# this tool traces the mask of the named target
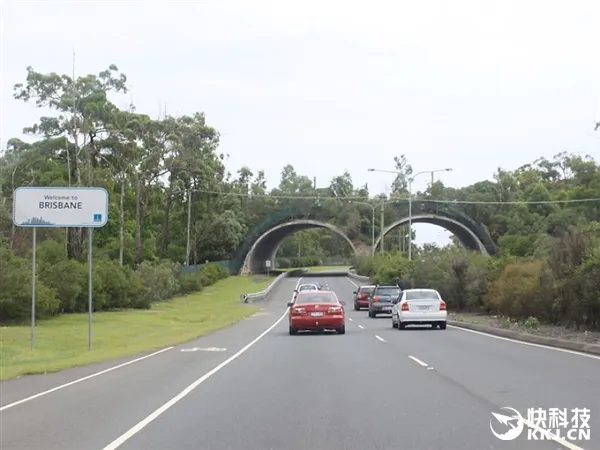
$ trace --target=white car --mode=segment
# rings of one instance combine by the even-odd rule
[[[295,299],[299,292],[312,291],[319,291],[320,289],[319,285],[317,284],[309,283],[311,284],[303,284],[299,285],[297,289],[294,290],[294,299]]]
[[[413,325],[430,324],[434,328],[438,327],[443,330],[447,328],[447,314],[446,303],[441,297],[438,291],[431,289],[408,289],[403,291],[401,296],[392,307],[392,324],[393,328],[404,329],[408,325]]]

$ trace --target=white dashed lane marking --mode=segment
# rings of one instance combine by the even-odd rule
[[[357,326],[361,329],[363,329],[365,328],[361,325],[359,325]]]
[[[379,340],[380,341],[385,343],[386,341],[381,337],[377,335],[375,335],[375,338]]]
[[[349,318],[349,321],[353,321],[353,319],[351,318]]]
[[[415,361],[415,362],[423,367],[428,367],[428,364],[424,362],[413,356],[408,356],[411,360]]]

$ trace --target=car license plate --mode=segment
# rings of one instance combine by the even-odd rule
[[[391,313],[391,309],[389,308],[385,308],[383,311],[386,313]]]
[[[311,315],[312,316],[316,317],[321,316],[323,316],[323,312],[312,312]]]
[[[419,306],[419,310],[428,310],[430,309],[429,306],[423,305],[424,306]]]

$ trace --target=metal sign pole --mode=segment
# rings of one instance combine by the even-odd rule
[[[88,231],[88,348],[91,352],[92,348],[92,323],[93,301],[93,283],[92,272],[93,274],[92,263],[93,260],[92,255],[93,244],[92,246],[93,228],[89,226]]]
[[[31,350],[35,349],[36,343],[36,305],[37,227],[60,228],[67,228],[76,227],[81,229],[88,228],[88,323],[88,348],[92,350],[93,286],[93,228],[106,226],[108,219],[108,193],[105,188],[91,187],[37,187],[30,186],[16,188],[13,193],[13,225],[20,227],[33,227],[31,318]]]
[[[30,336],[31,344],[31,350],[35,350],[36,340],[35,330],[36,322],[36,268],[37,260],[36,254],[37,240],[37,228],[33,226],[32,251],[32,281],[31,304],[31,338]]]

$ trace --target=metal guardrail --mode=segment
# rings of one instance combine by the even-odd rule
[[[349,271],[347,277],[348,275],[348,278],[358,282],[361,283],[366,283],[370,282],[370,277],[363,276],[359,275],[352,271]]]
[[[284,272],[278,276],[270,283],[268,287],[261,291],[254,293],[247,293],[240,296],[241,300],[245,303],[253,303],[262,300],[268,296],[273,289],[281,280],[290,276],[290,272]]]

